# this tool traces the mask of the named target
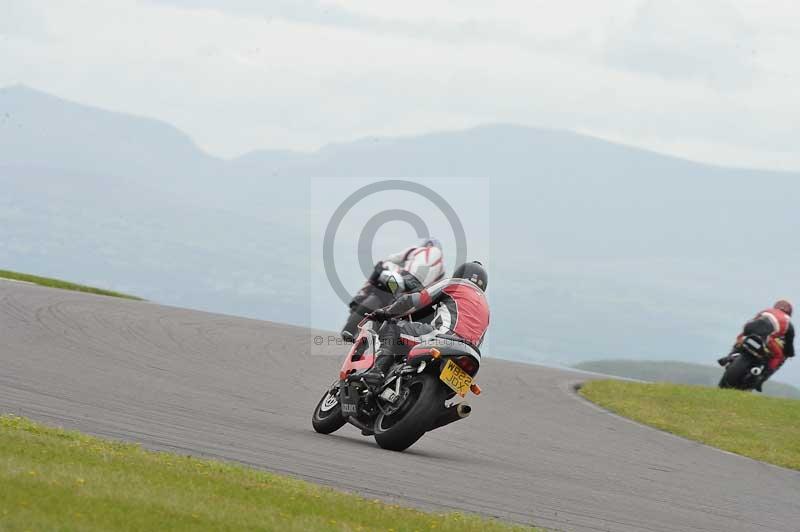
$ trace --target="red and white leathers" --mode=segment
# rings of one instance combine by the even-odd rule
[[[772,355],[766,366],[771,370],[775,370],[782,365],[786,358],[794,356],[794,329],[789,315],[780,309],[770,308],[760,312],[746,324],[742,332],[737,339],[737,345],[748,335],[755,335],[764,339],[771,355]]]
[[[383,262],[384,266],[391,270],[401,270],[407,272],[415,277],[423,287],[427,287],[441,280],[444,276],[445,272],[443,258],[443,254],[440,248],[433,246],[425,246],[423,247],[410,247],[398,253],[391,255]]]
[[[449,278],[441,281],[421,291],[404,295],[392,304],[376,312],[376,317],[383,319],[410,315],[426,308],[435,306],[436,310],[431,325],[405,322],[400,323],[400,339],[409,346],[440,335],[455,336],[478,348],[483,340],[490,321],[490,311],[484,292],[470,281],[458,278]]]

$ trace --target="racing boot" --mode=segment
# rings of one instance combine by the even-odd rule
[[[377,353],[375,362],[372,368],[363,374],[361,377],[367,385],[373,388],[381,385],[384,381],[386,372],[390,369],[394,361],[394,354],[386,353],[382,350]]]

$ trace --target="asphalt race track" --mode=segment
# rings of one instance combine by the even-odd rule
[[[334,380],[344,352],[334,347],[330,356],[310,355],[313,331],[290,326],[0,281],[0,412],[10,412],[104,436],[140,442],[152,448],[234,460],[377,498],[438,510],[458,509],[561,530],[661,531],[800,531],[800,474],[722,452],[629,422],[590,405],[575,394],[572,387],[586,375],[486,358],[479,381],[485,393],[471,400],[474,410],[471,418],[430,433],[405,453],[387,452],[349,425],[330,437],[314,433],[309,418],[325,387]]]

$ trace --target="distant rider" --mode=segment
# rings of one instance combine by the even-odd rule
[[[794,339],[795,333],[791,318],[793,311],[793,305],[788,300],[779,300],[770,308],[760,312],[751,320],[746,323],[741,334],[737,338],[733,351],[728,355],[718,360],[719,365],[724,366],[730,362],[732,354],[738,350],[743,340],[748,336],[757,336],[763,340],[771,356],[761,377],[760,385],[755,389],[761,392],[761,385],[780,368],[787,358],[795,356]]]
[[[488,282],[488,274],[480,262],[464,263],[456,269],[452,278],[443,280],[421,291],[404,295],[388,306],[373,312],[369,317],[378,321],[386,321],[379,330],[380,349],[373,367],[362,376],[369,385],[380,384],[397,356],[405,355],[408,347],[436,338],[463,342],[477,349],[482,343],[489,324],[490,314],[485,292]],[[436,310],[431,324],[403,320],[396,322],[386,320],[407,316],[434,306]]]

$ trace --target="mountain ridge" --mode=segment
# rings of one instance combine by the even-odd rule
[[[334,144],[312,153],[277,150],[258,151],[230,160],[211,157],[183,135],[142,133],[137,119],[125,134],[103,131],[100,125],[130,124],[125,115],[109,121],[89,110],[85,120],[99,116],[98,122],[75,130],[28,99],[26,115],[46,136],[24,135],[5,117],[0,96],[0,242],[0,262],[8,269],[126,288],[151,300],[302,325],[311,324],[334,331],[343,317],[343,304],[324,290],[310,290],[311,283],[325,277],[310,246],[322,231],[313,217],[341,199],[335,193],[387,178],[417,180],[445,196],[467,222],[479,219],[486,229],[470,243],[492,271],[493,350],[521,360],[565,364],[599,358],[673,358],[693,362],[701,352],[711,361],[730,345],[730,337],[753,312],[779,297],[800,293],[800,282],[792,266],[800,261],[796,237],[800,174],[710,166],[577,134],[510,125],[487,125],[466,130]],[[404,248],[410,236],[397,228],[382,232],[378,248]],[[456,257],[450,228],[442,223],[431,230],[445,240],[448,271]],[[337,246],[355,250],[358,227],[337,236]],[[342,264],[348,289],[362,281],[358,267]],[[760,199],[765,181],[782,193]],[[370,206],[381,210],[398,200],[388,197]],[[783,375],[800,381],[800,373],[789,365]],[[131,144],[106,141],[116,138],[132,139]],[[323,199],[314,195],[330,185]],[[770,220],[768,232],[758,220]],[[486,217],[472,217],[474,207]],[[36,90],[27,95],[38,102]]]
[[[697,161],[684,157],[664,153],[648,148],[634,146],[592,135],[568,130],[502,122],[481,124],[467,128],[435,130],[418,134],[379,136],[369,135],[349,141],[333,141],[314,150],[303,151],[278,148],[266,148],[248,151],[234,157],[224,158],[214,156],[202,148],[185,132],[161,119],[131,113],[112,110],[75,102],[23,84],[12,84],[0,88],[0,117],[11,112],[3,106],[3,99],[13,99],[12,103],[18,103],[21,99],[45,105],[50,109],[60,106],[88,113],[99,113],[105,117],[112,117],[157,126],[168,132],[183,143],[185,149],[194,151],[195,155],[215,162],[248,163],[262,159],[286,158],[296,161],[306,158],[326,158],[335,153],[369,151],[374,148],[401,147],[412,141],[430,142],[454,137],[460,140],[481,136],[486,133],[505,135],[523,134],[541,141],[548,140],[550,144],[565,140],[580,142],[586,148],[627,151],[629,155],[637,155],[660,158],[663,162],[701,166],[714,170],[747,172],[752,171],[781,175],[800,176],[800,172],[784,171],[722,165]]]

